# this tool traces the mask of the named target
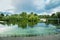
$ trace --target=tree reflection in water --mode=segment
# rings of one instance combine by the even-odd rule
[[[18,27],[20,27],[25,28],[29,26],[30,27],[34,27],[34,25],[35,25],[39,22],[34,21],[36,22],[30,21],[32,22],[28,22],[28,20],[23,20],[19,21],[10,21],[2,23],[0,23],[1,24],[5,25],[6,23],[9,27],[12,23],[12,25],[18,25]]]

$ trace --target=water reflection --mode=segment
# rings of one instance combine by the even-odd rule
[[[13,36],[17,35],[15,36],[20,36],[33,35],[43,35],[41,34],[46,35],[53,34],[57,33],[56,28],[57,27],[51,24],[42,23],[36,22],[31,21],[33,22],[23,21],[16,21],[18,22],[14,21],[12,21],[8,22],[0,23],[0,35],[3,36],[8,36],[6,35],[10,36],[14,35]]]
[[[18,27],[27,28],[25,27],[31,26],[29,27],[34,27],[34,25],[35,25],[39,22],[32,22],[34,21],[30,22],[26,21],[25,20],[23,21],[19,21],[15,22],[17,21],[12,21],[4,23],[0,23],[0,24],[4,24],[2,25],[7,24],[9,27],[12,23],[12,25],[18,25]]]

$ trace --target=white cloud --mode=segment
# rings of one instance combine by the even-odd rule
[[[51,11],[53,12],[60,12],[60,6],[58,7],[56,7],[56,8]]]
[[[48,7],[49,9],[49,7],[53,9],[53,7],[58,7],[55,5],[59,5],[60,1],[60,0],[37,0],[33,1],[33,4],[37,11],[40,10],[45,10],[47,9],[44,9]]]
[[[29,12],[28,11],[28,10],[31,11],[31,10],[38,13],[38,12],[42,12],[40,11],[45,12],[50,11],[50,13],[52,8],[52,11],[54,7],[55,8],[59,5],[60,1],[60,0],[13,0],[13,5],[15,6],[16,10],[16,12],[25,11]],[[57,6],[56,7],[56,5],[57,5]]]
[[[60,6],[58,6],[58,7],[50,9],[49,12],[51,13],[60,12]]]
[[[48,11],[50,12],[43,12],[42,15],[52,15],[53,13],[60,12],[60,6],[57,7],[50,10]]]
[[[22,10],[25,11],[29,11],[27,10],[31,11],[31,10],[35,12],[38,12],[36,13],[43,11],[41,12],[46,12],[47,14],[47,11],[54,12],[59,11],[60,9],[60,8],[55,5],[59,5],[60,1],[60,0],[0,0],[0,11],[4,11],[7,10],[8,11],[9,9],[9,12],[14,12],[12,11],[19,12]],[[55,8],[53,7],[56,6]],[[50,10],[49,8],[50,6]],[[26,4],[26,5],[25,6],[25,4]],[[35,10],[34,11],[34,9],[35,9]]]
[[[47,6],[49,4],[51,0],[46,0],[45,4],[46,3]]]
[[[37,10],[40,10],[45,8],[45,1],[43,0],[36,0],[34,1],[33,2],[34,7],[35,6]]]
[[[46,5],[49,5],[51,0],[36,0],[34,1],[33,2],[34,7],[35,6],[37,10],[45,10]]]
[[[14,8],[11,3],[12,3],[12,0],[0,0],[0,11],[4,11],[9,9],[13,9]]]

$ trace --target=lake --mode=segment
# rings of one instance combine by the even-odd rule
[[[60,29],[55,28],[58,26],[56,26],[51,24],[41,23],[35,23],[37,24],[32,23],[26,24],[25,23],[18,25],[20,24],[13,24],[15,25],[11,24],[10,25],[7,23],[8,24],[4,23],[6,24],[1,23],[0,26],[0,37],[15,36],[39,36],[50,35],[59,34],[60,33]],[[34,25],[33,26],[33,24],[34,24]]]

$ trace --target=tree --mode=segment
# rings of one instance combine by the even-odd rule
[[[4,16],[4,14],[2,12],[0,15],[0,20],[2,20]]]
[[[60,12],[55,12],[57,13],[53,13],[50,18],[53,18],[47,21],[54,24],[60,24]]]
[[[26,12],[22,12],[20,15],[21,17],[26,18],[27,17],[27,13]]]
[[[35,12],[34,16],[38,16]]]
[[[4,15],[5,14],[1,13],[0,16],[3,17]]]
[[[35,13],[31,12],[31,16],[32,15]]]
[[[57,17],[60,18],[60,12],[56,12]]]

